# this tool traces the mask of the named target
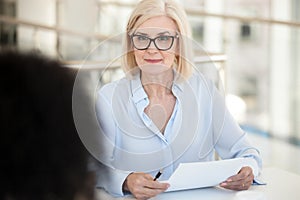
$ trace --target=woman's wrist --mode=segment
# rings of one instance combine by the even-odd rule
[[[132,174],[133,174],[133,172],[129,174],[124,181],[122,185],[122,188],[123,192],[130,192],[127,184],[128,177]]]

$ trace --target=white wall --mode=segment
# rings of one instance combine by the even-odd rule
[[[17,18],[34,22],[51,26],[55,24],[56,19],[55,14],[55,0],[17,0]],[[36,48],[40,49],[49,55],[55,55],[56,41],[56,36],[55,32],[46,30],[40,29],[36,31],[32,27],[24,26],[19,26],[17,31],[17,35],[18,47],[21,49],[29,49]]]
[[[96,4],[94,0],[62,0],[59,5],[59,26],[63,27],[66,29],[78,32],[85,33],[95,33],[96,22],[97,18],[97,8]],[[61,53],[64,59],[79,60],[84,59],[93,46],[93,40],[77,36],[72,35],[62,34],[60,37]]]
[[[204,22],[204,45],[207,49],[208,51],[216,53],[224,53],[223,44],[223,20],[218,18],[207,17]],[[214,13],[223,14],[224,9],[223,0],[205,0],[204,5],[206,13],[207,12]]]
[[[58,26],[68,30],[84,33],[94,33],[95,31],[97,17],[97,8],[94,0],[63,0],[59,1],[55,0],[17,0],[17,16],[19,19],[26,20],[44,25],[55,26],[57,20],[58,22]],[[20,49],[31,49],[35,48],[42,50],[45,54],[50,55],[57,56],[56,51],[57,36],[55,32],[43,29],[33,29],[32,27],[22,26],[18,28],[18,44]],[[94,40],[68,34],[63,34],[59,36],[60,54],[65,59],[71,58],[72,59],[83,59],[92,47],[91,44]],[[58,13],[58,21],[56,18],[57,11]],[[56,2],[59,2],[57,10]]]
[[[292,90],[290,91],[291,76],[290,71],[292,66],[291,65],[291,30],[289,27],[277,25],[271,27],[270,68],[270,100],[271,126],[270,128],[272,133],[277,136],[284,137],[290,136],[291,128],[291,99],[290,99]],[[273,0],[271,9],[272,11],[272,16],[274,19],[287,20],[291,20],[291,4],[290,0],[286,1],[278,0]]]

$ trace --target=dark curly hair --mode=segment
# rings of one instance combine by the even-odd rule
[[[93,187],[88,188],[87,185],[89,174],[87,170],[87,164],[88,154],[81,142],[78,135],[74,124],[72,112],[72,94],[73,86],[76,76],[76,71],[62,66],[56,61],[35,53],[23,53],[11,51],[1,51],[0,56],[1,69],[0,78],[0,90],[1,100],[0,109],[1,113],[0,166],[0,174],[1,190],[0,199],[10,198],[23,200],[74,199],[75,195],[79,193],[84,194],[90,199],[92,196]]]

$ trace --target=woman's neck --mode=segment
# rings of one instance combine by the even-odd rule
[[[171,93],[172,86],[174,78],[174,75],[172,70],[169,70],[159,75],[151,75],[143,73],[141,75],[141,81],[145,91],[148,95],[149,96],[151,96],[162,97]]]

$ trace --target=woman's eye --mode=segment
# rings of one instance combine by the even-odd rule
[[[148,40],[148,37],[144,36],[138,36],[138,40],[143,41]]]
[[[158,36],[158,40],[163,41],[167,41],[171,38],[168,36],[160,36],[159,38]]]

